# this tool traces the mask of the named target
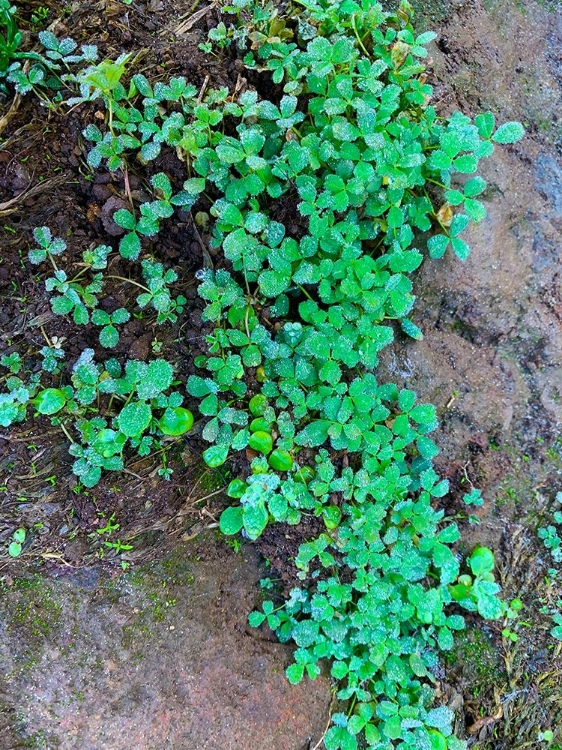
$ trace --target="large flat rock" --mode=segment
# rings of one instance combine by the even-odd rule
[[[207,538],[197,546],[179,546],[172,556],[154,564],[141,566],[113,580],[97,569],[87,569],[64,575],[20,579],[3,589],[0,606],[0,672],[4,679],[0,703],[12,707],[10,720],[12,735],[1,734],[0,747],[4,750],[30,746],[70,750],[251,750],[302,750],[319,739],[327,723],[330,689],[326,678],[292,687],[283,675],[292,649],[246,626],[246,617],[259,600],[259,566],[251,549],[237,554],[223,544]]]

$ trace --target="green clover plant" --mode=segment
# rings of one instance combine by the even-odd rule
[[[496,124],[493,114],[443,116],[434,105],[423,62],[434,33],[415,34],[407,0],[391,13],[374,0],[300,0],[283,18],[270,3],[236,0],[202,48],[208,52],[235,44],[247,68],[274,94],[272,102],[250,88],[237,96],[224,88],[200,93],[182,77],[152,84],[140,73],[124,84],[126,56],[91,67],[80,77],[81,101],[103,100],[109,112],[107,131],[89,124],[83,134],[93,145],[87,158],[92,168],[122,169],[132,157],[144,165],[171,149],[185,166],[186,180],[178,193],[168,175],[159,171],[151,177],[152,200],[116,212],[113,221],[125,231],[118,245],[121,257],[133,262],[177,210],[201,207],[219,261],[198,272],[207,353],[194,359],[199,372],[188,377],[185,389],[199,404],[204,463],[215,469],[238,453],[240,472],[226,489],[233,502],[219,517],[222,532],[257,540],[272,522],[296,525],[312,517],[318,534],[301,544],[294,561],[297,583],[285,601],[266,600],[250,617],[252,627],[267,622],[281,640],[297,646],[286,676],[292,682],[316,678],[327,660],[345,711],[335,713],[323,742],[328,750],[353,750],[366,746],[384,750],[459,750],[467,745],[453,735],[453,711],[434,705],[439,653],[453,648],[455,632],[464,629],[463,609],[493,620],[508,614],[495,578],[493,551],[479,546],[463,561],[452,548],[461,533],[438,506],[449,487],[433,468],[438,449],[430,435],[439,424],[434,406],[419,402],[414,391],[376,379],[380,353],[403,333],[417,341],[424,335],[413,319],[416,300],[412,277],[421,264],[451,253],[464,262],[471,253],[463,232],[486,217],[486,182],[477,174],[480,160],[492,156],[496,144],[513,144],[524,135],[520,123]],[[104,471],[121,469],[126,448],[144,456],[163,439],[188,433],[195,420],[174,387],[172,366],[164,360],[96,363],[90,349],[74,364],[71,387],[41,389],[38,378],[26,385],[14,372],[0,401],[0,425],[23,417],[29,403],[62,425],[69,415],[75,420],[74,470],[84,485],[93,487]],[[127,311],[105,312],[96,307],[102,273],[85,286],[56,267],[50,234],[41,233],[32,263],[49,259],[55,268],[53,310],[102,326],[101,345],[114,346]],[[178,276],[156,261],[143,258],[140,308],[154,307],[160,322],[175,321],[187,302],[169,291]],[[99,249],[84,259],[90,270],[104,269],[108,253]],[[90,416],[99,398],[108,400],[104,416]],[[482,497],[476,489],[463,498],[467,504],[481,505]]]
[[[7,82],[13,84],[17,92],[21,95],[33,90],[47,103],[50,103],[40,91],[46,87],[56,91],[62,87],[62,80],[58,73],[72,64],[87,62],[94,62],[97,57],[97,47],[93,45],[83,45],[77,53],[77,44],[71,38],[58,39],[51,31],[40,31],[38,40],[44,49],[43,53],[21,49],[24,34],[18,29],[17,18],[17,8],[7,0],[0,0],[0,94],[6,94],[8,90]]]
[[[416,340],[423,335],[411,318],[415,302],[411,277],[426,257],[438,259],[450,250],[463,261],[471,252],[462,234],[469,224],[485,219],[485,181],[476,174],[480,159],[492,155],[496,143],[515,143],[524,133],[518,122],[497,126],[491,113],[472,119],[458,112],[445,119],[429,104],[432,90],[425,80],[423,61],[433,34],[414,35],[407,1],[393,14],[375,3],[311,1],[299,17],[310,19],[306,35],[286,34],[283,39],[257,35],[243,62],[260,73],[269,71],[284,93],[279,103],[259,101],[254,91],[245,92],[236,103],[212,102],[238,125],[221,136],[199,125],[199,112],[194,107],[191,125],[201,137],[183,137],[182,147],[192,170],[221,193],[211,206],[213,245],[222,250],[231,270],[202,271],[199,293],[207,303],[202,318],[216,326],[207,337],[209,355],[196,361],[207,373],[189,376],[187,388],[207,420],[201,436],[212,444],[202,455],[209,466],[221,466],[233,452],[245,450],[250,460],[249,475],[232,481],[226,493],[237,502],[221,514],[221,531],[257,539],[271,521],[298,525],[305,514],[320,518],[326,531],[302,545],[295,562],[303,582],[283,605],[268,601],[249,620],[255,626],[266,620],[282,640],[296,643],[295,662],[286,672],[292,683],[320,674],[320,661],[330,659],[340,701],[350,701],[349,714],[335,714],[324,743],[328,749],[357,749],[359,734],[373,748],[459,748],[465,745],[452,734],[452,712],[432,705],[438,651],[452,649],[454,632],[465,627],[458,607],[498,620],[505,611],[493,573],[493,552],[478,547],[468,559],[466,573],[451,548],[460,533],[432,504],[449,490],[432,467],[438,448],[428,435],[438,425],[434,406],[418,403],[415,392],[375,380],[380,351],[396,337],[396,326]],[[270,217],[274,200],[296,193],[297,229]],[[231,29],[221,27],[209,36],[223,46],[236,37],[237,19]],[[480,505],[482,496],[474,489],[465,502]]]

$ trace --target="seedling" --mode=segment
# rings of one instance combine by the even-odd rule
[[[103,535],[105,534],[110,535],[115,531],[119,530],[120,524],[115,521],[116,514],[113,513],[106,522],[105,526],[96,530],[98,534]]]
[[[21,554],[22,550],[26,537],[26,530],[23,528],[18,528],[13,534],[11,542],[8,547],[8,554],[12,557],[17,557]]]
[[[115,541],[104,540],[104,546],[114,551],[116,555],[118,555],[125,551],[129,551],[133,549],[133,545],[127,544],[122,542],[119,539]]]
[[[53,256],[61,255],[66,249],[66,243],[60,238],[53,238],[51,231],[48,227],[45,226],[34,229],[33,234],[35,239],[40,247],[30,250],[28,255],[30,262],[36,265],[41,263],[49,258],[56,271],[56,265],[54,261]]]
[[[549,569],[546,584],[548,587],[560,574],[559,566],[562,561],[562,511],[554,510],[552,517],[553,523],[545,527],[540,527],[537,532],[538,536],[542,541],[545,548],[549,550],[551,556],[557,567]],[[555,625],[551,628],[550,633],[555,639],[562,640],[562,601],[557,601],[557,608],[545,608],[544,614],[550,614]],[[557,492],[555,500],[558,507],[562,501],[562,492]]]

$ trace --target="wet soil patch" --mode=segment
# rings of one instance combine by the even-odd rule
[[[64,372],[47,385],[70,381],[71,366],[85,348],[93,348],[97,361],[116,355],[121,361],[161,356],[173,363],[178,380],[184,382],[193,369],[193,357],[205,351],[205,332],[200,319],[202,304],[196,293],[195,271],[204,265],[203,253],[214,254],[189,215],[182,211],[168,221],[155,242],[145,242],[142,251],[179,275],[171,291],[187,298],[186,311],[175,324],[156,325],[155,315],[146,314],[124,326],[117,348],[109,353],[100,346],[94,327],[81,327],[52,313],[43,283],[44,270],[27,262],[27,251],[33,244],[32,229],[46,224],[68,244],[59,264],[68,271],[78,269],[83,250],[101,244],[117,246],[122,230],[112,221],[113,212],[147,196],[147,180],[153,172],[165,171],[177,188],[185,178],[180,160],[164,151],[148,173],[139,165],[132,164],[127,173],[99,170],[93,175],[85,163],[87,144],[81,134],[86,124],[102,116],[95,105],[87,103],[70,109],[61,104],[50,111],[31,95],[6,106],[7,114],[0,152],[0,200],[4,225],[0,228],[2,255],[0,266],[0,352],[25,354],[28,373],[40,369],[39,349],[54,340],[61,342],[68,358]],[[103,546],[97,532],[113,514],[119,529],[114,536],[135,546],[128,558],[135,559],[182,534],[194,521],[203,524],[200,499],[224,485],[223,475],[210,476],[200,465],[201,446],[196,430],[188,439],[165,444],[168,467],[173,471],[171,481],[165,482],[158,474],[162,458],[158,455],[128,460],[126,473],[107,474],[95,488],[81,491],[72,473],[67,438],[44,418],[0,430],[0,544],[9,539],[16,525],[30,530],[21,559],[80,563],[99,558]],[[207,7],[193,22],[192,3],[136,3],[128,7],[118,1],[91,5],[77,4],[49,27],[60,36],[70,35],[79,43],[98,44],[101,59],[113,59],[123,52],[134,52],[129,73],[143,72],[152,82],[180,74],[197,86],[226,86],[233,90],[240,76],[230,56],[209,59],[197,47],[217,20],[217,8]],[[141,270],[112,254],[99,307],[109,313],[122,306],[133,310]],[[105,549],[105,559],[114,557],[110,548]]]

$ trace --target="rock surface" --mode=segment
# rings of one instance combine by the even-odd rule
[[[291,649],[246,626],[246,616],[259,601],[258,562],[250,549],[236,554],[222,542],[206,539],[202,543],[178,546],[173,555],[159,562],[138,567],[113,581],[94,568],[63,575],[22,579],[3,591],[0,609],[0,671],[5,682],[0,690],[0,704],[16,706],[13,722],[22,741],[3,733],[0,739],[1,750],[32,746],[61,750],[243,750],[301,750],[316,743],[326,727],[331,688],[326,677],[291,687],[284,675]]]
[[[515,146],[497,147],[493,156],[481,163],[481,175],[489,182],[485,197],[488,217],[465,234],[473,252],[464,264],[450,254],[442,261],[427,260],[414,282],[418,298],[415,319],[425,332],[425,341],[401,343],[386,353],[383,368],[386,377],[400,380],[436,405],[442,420],[437,438],[446,459],[460,459],[484,434],[498,443],[514,445],[531,459],[526,469],[541,473],[540,445],[556,440],[562,418],[562,264],[562,67],[559,60],[562,47],[562,7],[558,4],[551,10],[534,2],[516,3],[505,0],[451,2],[446,16],[439,24],[434,59],[437,98],[447,110],[459,109],[472,116],[481,111],[494,111],[498,123],[516,119],[526,124],[527,136]],[[514,465],[510,460],[495,476],[483,477],[483,486],[493,493]]]

